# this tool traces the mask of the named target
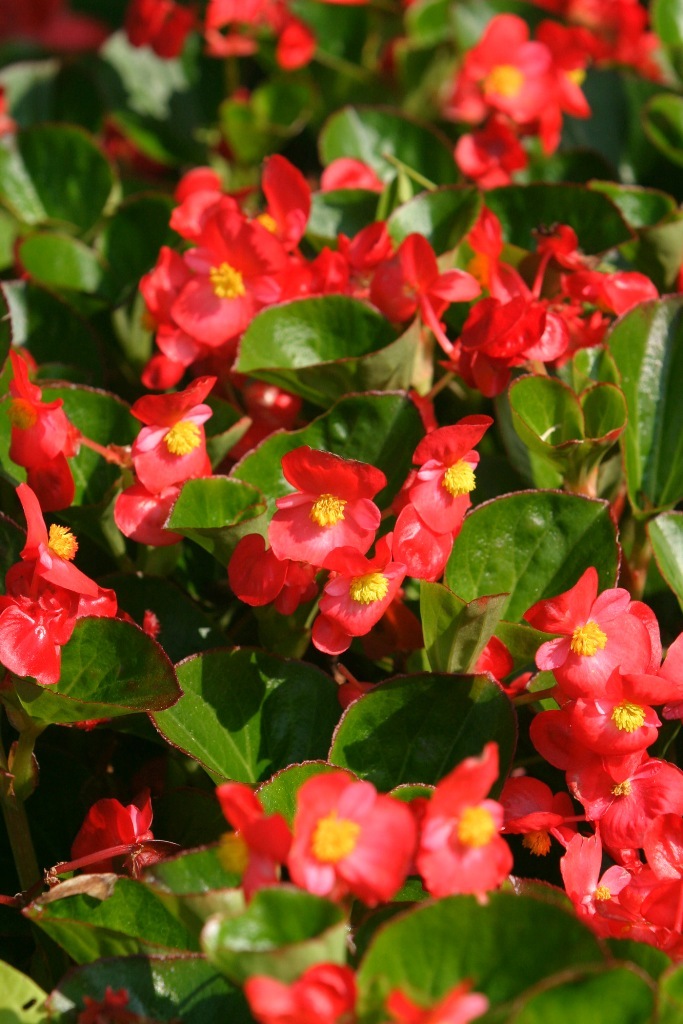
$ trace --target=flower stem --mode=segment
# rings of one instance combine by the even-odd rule
[[[7,758],[0,739],[0,802],[20,885],[23,891],[28,891],[41,882],[42,877],[36,857],[30,832],[28,820],[23,802],[14,792],[14,778],[9,769]]]

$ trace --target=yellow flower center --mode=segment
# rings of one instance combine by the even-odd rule
[[[454,497],[462,496],[472,491],[475,487],[475,475],[471,465],[463,460],[457,462],[446,470],[442,479],[442,486]]]
[[[19,429],[27,429],[35,425],[38,418],[38,414],[32,403],[25,399],[19,398],[15,398],[9,403],[8,412],[9,419],[12,426]]]
[[[240,835],[236,833],[224,833],[220,838],[217,854],[220,864],[227,872],[241,876],[243,875],[247,867],[249,859],[249,853],[247,845]]]
[[[310,519],[317,525],[323,527],[331,526],[344,519],[344,509],[346,501],[331,494],[327,493],[320,496],[314,503],[309,513]]]
[[[631,785],[628,779],[622,782],[615,785],[611,790],[612,795],[617,796],[627,796],[631,794]]]
[[[457,839],[464,845],[476,848],[487,845],[496,833],[497,829],[491,813],[485,808],[477,806],[471,806],[464,809],[457,826]]]
[[[183,421],[181,420],[172,427],[166,434],[163,439],[169,452],[174,455],[180,456],[187,455],[199,446],[201,442],[201,431],[198,425],[191,421]]]
[[[483,81],[483,90],[486,95],[495,94],[507,98],[511,98],[517,95],[521,89],[524,81],[524,75],[516,66],[507,64],[494,67]]]
[[[312,836],[312,851],[316,859],[324,863],[336,863],[353,852],[357,844],[361,828],[358,823],[348,819],[338,818],[336,811],[332,811],[329,815],[319,820]]]
[[[643,707],[624,701],[613,709],[611,719],[620,731],[632,732],[639,728],[643,725],[645,718],[645,711]]]
[[[222,262],[219,267],[210,267],[209,277],[215,295],[220,298],[233,299],[244,296],[246,292],[242,273],[226,262]]]
[[[580,87],[583,83],[586,77],[586,71],[582,68],[576,68],[566,72],[565,73],[568,79],[574,84]]]
[[[349,590],[350,597],[356,602],[366,605],[382,600],[386,596],[389,586],[386,576],[379,572],[374,572],[362,576],[353,578],[350,585]]]
[[[535,855],[540,856],[546,856],[551,847],[551,840],[548,831],[544,830],[540,830],[527,833],[523,836],[522,845]]]
[[[48,546],[51,551],[59,557],[71,561],[75,556],[78,549],[78,543],[76,538],[68,528],[57,524],[52,524],[49,529]]]
[[[600,886],[594,891],[593,895],[594,899],[598,901],[605,901],[611,899],[611,892],[607,886]]]
[[[273,217],[268,213],[265,212],[256,217],[256,221],[267,230],[273,234],[277,233],[278,228],[277,223]]]
[[[583,656],[594,656],[598,650],[604,649],[607,641],[607,636],[594,621],[590,620],[584,625],[573,630],[570,646],[571,651],[575,654]]]

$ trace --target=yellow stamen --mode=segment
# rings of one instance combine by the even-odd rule
[[[483,253],[476,253],[469,262],[466,268],[468,272],[474,276],[483,288],[489,288],[491,276],[491,262],[489,257]]]
[[[246,292],[242,272],[223,261],[218,267],[210,267],[209,276],[215,295],[220,298],[233,299],[244,296]]]
[[[163,439],[169,452],[174,455],[182,456],[188,454],[197,448],[201,442],[201,431],[198,425],[191,421],[183,421],[181,420],[172,427],[166,434]]]
[[[76,555],[78,548],[78,543],[76,538],[68,528],[57,524],[52,524],[49,529],[48,547],[55,555],[66,560],[72,560]]]
[[[464,845],[476,848],[487,845],[491,840],[497,831],[496,825],[490,812],[485,808],[477,806],[469,806],[463,812],[457,825],[457,839]]]
[[[454,497],[462,496],[472,491],[475,487],[475,474],[470,464],[461,459],[446,470],[442,479],[442,486]]]
[[[19,429],[27,429],[35,425],[38,418],[38,414],[33,404],[26,399],[16,398],[9,403],[8,412],[9,419],[12,426]]]
[[[485,95],[495,94],[507,98],[511,98],[517,95],[520,91],[524,82],[524,75],[515,65],[500,65],[493,68],[483,81],[483,88]]]
[[[276,234],[278,229],[277,221],[268,213],[265,212],[256,217],[256,221],[272,234]]]
[[[617,796],[627,796],[631,794],[631,785],[628,779],[622,782],[615,785],[611,790],[612,795]]]
[[[607,642],[607,636],[597,624],[590,619],[585,625],[576,628],[573,632],[570,644],[571,651],[575,654],[583,656],[594,656],[598,650],[604,649]]]
[[[327,493],[320,496],[314,503],[309,513],[309,517],[316,525],[324,527],[331,526],[344,519],[344,509],[346,501],[331,494]]]
[[[611,719],[620,731],[632,732],[639,728],[643,725],[646,714],[644,708],[626,701],[624,701],[613,709]]]
[[[336,863],[353,852],[357,844],[361,828],[358,823],[348,819],[338,818],[336,811],[332,811],[329,815],[319,820],[313,833],[311,842],[313,855],[320,861],[324,863]]]
[[[607,886],[600,886],[594,891],[593,895],[594,899],[598,901],[605,901],[611,899],[611,892]]]
[[[383,599],[387,594],[389,586],[386,576],[379,572],[374,572],[362,576],[353,578],[350,585],[349,590],[350,597],[356,602],[367,605]]]
[[[586,77],[586,71],[582,68],[576,68],[566,72],[565,73],[568,79],[574,84],[580,87],[583,83]]]
[[[236,833],[224,833],[220,838],[217,851],[217,855],[222,867],[228,872],[242,876],[247,868],[249,857],[249,853],[247,845],[240,835]]]
[[[551,840],[548,831],[544,830],[540,830],[527,833],[523,836],[522,845],[535,855],[540,856],[546,856],[551,847]]]

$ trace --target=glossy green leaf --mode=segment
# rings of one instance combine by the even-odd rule
[[[516,720],[512,705],[499,686],[486,676],[465,676],[422,674],[394,678],[364,695],[347,708],[336,731],[329,756],[330,762],[353,771],[359,777],[370,781],[381,790],[388,791],[403,783],[435,784],[467,756],[479,755],[487,742],[495,740],[499,745],[502,783],[512,758],[516,741]]]
[[[574,972],[568,977],[564,971],[553,985],[553,979],[544,980],[537,990],[524,996],[520,1009],[513,1012],[509,1019],[511,1024],[561,1024],[569,1020],[581,1021],[587,1024],[644,1024],[651,1021],[655,1006],[654,986],[634,970],[623,965],[608,969]]]
[[[683,967],[675,965],[663,973],[660,979],[659,993],[660,1001],[660,1013],[658,1024],[678,1024],[683,1013]]]
[[[301,131],[311,116],[311,96],[308,88],[298,83],[281,78],[277,80],[272,79],[254,89],[247,99],[230,97],[221,104],[219,111],[220,127],[237,160],[243,163],[256,163],[269,153],[281,148],[287,139]]]
[[[334,727],[340,715],[335,683],[317,668],[302,662],[287,661],[261,651],[246,649],[218,649],[188,659],[176,667],[184,695],[175,707],[152,715],[156,727],[169,742],[200,762],[214,779],[258,782],[291,763],[325,756]]]
[[[235,479],[221,476],[186,481],[172,509],[166,524],[168,528],[193,540],[212,554],[223,564],[227,564],[238,540],[246,533],[263,532],[264,527],[259,521],[266,509],[263,497],[256,488]]]
[[[382,507],[389,503],[402,485],[411,467],[413,451],[423,435],[423,429],[417,409],[408,398],[399,394],[387,393],[348,396],[339,400],[330,410],[299,430],[271,435],[253,452],[244,457],[233,470],[232,475],[259,488],[268,501],[269,512],[275,511],[275,499],[292,491],[281,472],[281,458],[285,453],[303,445],[331,452],[342,457],[369,463],[383,470],[389,483],[375,500]]]
[[[637,230],[655,225],[674,212],[676,208],[676,203],[673,197],[660,190],[608,181],[592,181],[589,186],[591,190],[608,196],[621,212],[628,225]]]
[[[325,244],[336,246],[338,235],[341,233],[351,238],[375,219],[379,197],[376,192],[360,189],[341,189],[337,190],[313,192],[311,208],[305,236],[312,244],[321,247]]]
[[[670,93],[662,93],[651,98],[642,111],[643,130],[649,141],[672,162],[679,166],[683,165],[683,97]]]
[[[107,987],[117,991],[124,989],[128,995],[126,1011],[146,1018],[173,1024],[182,1018],[183,1024],[251,1024],[252,1018],[243,995],[229,984],[224,977],[199,956],[170,956],[166,958],[130,956],[126,957],[111,957],[78,967],[65,976],[49,997],[50,1020],[62,1024],[71,1024],[75,1013],[85,1007],[84,997],[103,1000]]]
[[[34,720],[46,724],[53,722],[65,723],[118,716],[138,712],[168,708],[177,701],[181,693],[172,665],[159,645],[138,627],[121,619],[99,618],[83,618],[77,622],[70,640],[62,649],[60,682],[49,686],[41,686],[29,680],[15,680],[15,689],[21,704]]]
[[[104,265],[96,253],[81,241],[68,235],[55,232],[42,231],[31,234],[19,244],[19,257],[26,272],[36,282],[51,288],[94,294],[100,290],[104,274]]]
[[[510,593],[502,614],[506,620],[518,621],[532,604],[541,599],[553,596],[571,588],[588,565],[597,567],[600,589],[615,586],[618,563],[616,531],[606,502],[553,491],[535,491],[507,495],[476,507],[466,518],[454,545],[444,576],[447,586],[466,601],[488,594]]]
[[[137,289],[141,277],[155,265],[161,246],[174,244],[177,240],[168,223],[173,206],[172,198],[158,193],[130,197],[121,204],[106,225],[99,243],[99,250],[106,266],[104,284],[105,291],[114,301],[119,301]]]
[[[111,165],[93,139],[75,125],[48,125],[44,124],[19,133],[16,140],[7,140],[0,148],[0,198],[21,221],[33,225],[50,222],[85,231],[94,225],[101,215],[112,192],[115,180]]]
[[[453,186],[422,193],[396,209],[389,218],[388,229],[395,242],[399,243],[412,233],[416,232],[426,237],[438,255],[455,248],[476,221],[482,205],[481,192],[471,187]]]
[[[534,231],[559,223],[569,225],[576,231],[581,249],[587,253],[600,253],[634,237],[620,211],[608,197],[580,185],[539,183],[524,186],[512,185],[492,189],[486,192],[486,205],[500,218],[505,240],[530,251],[535,248]]]
[[[467,604],[442,584],[422,581],[420,589],[420,613],[426,650],[432,672],[473,672],[480,654],[493,634],[498,623],[506,595],[487,596]]]
[[[674,592],[683,610],[683,512],[672,511],[658,515],[648,523],[647,530],[657,565],[663,577]]]
[[[231,915],[216,915],[208,921],[202,934],[202,946],[210,961],[231,980],[239,985],[252,975],[265,974],[291,984],[307,968],[321,962],[341,964],[346,963],[346,946],[347,924],[343,907],[294,887],[281,886],[260,889],[254,895],[244,913]]]
[[[167,908],[198,939],[202,928],[210,916],[216,913],[241,913],[245,907],[244,893],[241,887],[241,875],[228,872],[221,863],[218,846],[211,847],[185,852],[157,863],[145,872],[144,881]]]
[[[607,939],[607,945],[615,959],[634,964],[649,975],[653,979],[657,980],[667,968],[671,966],[671,959],[665,952],[649,944],[630,939]]]
[[[683,496],[683,403],[679,400],[683,383],[683,299],[678,296],[671,296],[661,300],[642,303],[619,319],[608,336],[608,346],[618,368],[628,410],[628,423],[622,438],[625,471],[630,501],[636,511],[647,514],[676,504]]]
[[[276,773],[258,788],[257,795],[265,811],[269,814],[281,813],[291,827],[294,820],[297,804],[297,794],[300,787],[311,777],[340,770],[337,766],[323,761],[310,761],[300,764],[292,764]]]
[[[358,973],[362,1005],[374,1004],[396,986],[409,991],[428,1004],[442,997],[461,979],[470,978],[474,990],[486,994],[493,1007],[518,997],[527,989],[553,973],[603,961],[598,941],[573,913],[532,897],[500,892],[489,893],[486,905],[480,905],[473,896],[454,896],[420,906],[398,916],[379,929],[362,960]]]
[[[396,339],[396,331],[383,316],[358,300],[340,294],[300,300],[264,310],[253,320],[242,339],[235,369],[281,387],[325,408],[334,401],[352,392],[408,388],[420,338],[412,330]]]
[[[44,1005],[47,994],[30,978],[3,961],[0,962],[0,1024],[43,1024],[47,1019]]]
[[[139,882],[107,874],[103,875],[85,875],[71,881],[82,891],[73,894],[72,882],[65,883],[69,890],[64,896],[59,888],[34,901],[24,913],[64,949],[78,963],[89,963],[101,957],[197,950],[196,942],[188,931],[165,907],[149,888]]]
[[[679,0],[653,0],[651,14],[653,26],[662,43],[668,46],[678,46],[683,44],[683,2]]]
[[[401,164],[415,172],[426,181],[438,185],[454,183],[458,176],[452,154],[452,146],[446,138],[427,125],[387,108],[347,107],[331,115],[320,133],[319,146],[322,162],[326,165],[341,157],[350,157],[358,159],[369,165],[385,183],[396,177],[397,169]]]

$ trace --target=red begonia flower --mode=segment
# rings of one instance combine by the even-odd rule
[[[126,806],[113,798],[103,798],[92,805],[72,845],[71,856],[73,860],[78,860],[91,854],[126,845],[132,846],[154,839],[150,828],[153,815],[149,789],[134,803]],[[113,857],[109,856],[88,866],[89,871],[102,872],[114,870]]]
[[[259,1024],[354,1024],[357,993],[354,973],[350,967],[328,963],[318,963],[306,969],[298,979],[289,985],[270,977],[255,975],[247,979],[244,990],[251,1012]]]
[[[267,815],[259,800],[250,787],[241,783],[228,782],[217,787],[216,796],[226,819],[236,831],[223,837],[219,849],[219,857],[228,870],[238,869],[242,876],[242,884],[246,899],[250,899],[253,893],[264,886],[276,884],[280,876],[280,868],[286,861],[291,843],[291,833],[284,818],[279,814]]]
[[[175,58],[181,54],[187,37],[196,24],[196,15],[192,7],[185,7],[172,0],[131,0],[126,13],[124,27],[129,40],[134,47],[149,46],[161,58]]]
[[[392,991],[387,999],[386,1006],[393,1024],[466,1024],[485,1013],[489,1007],[489,1000],[482,994],[470,992],[471,982],[463,981],[430,1007],[423,1007],[411,999],[403,992],[397,989]]]

